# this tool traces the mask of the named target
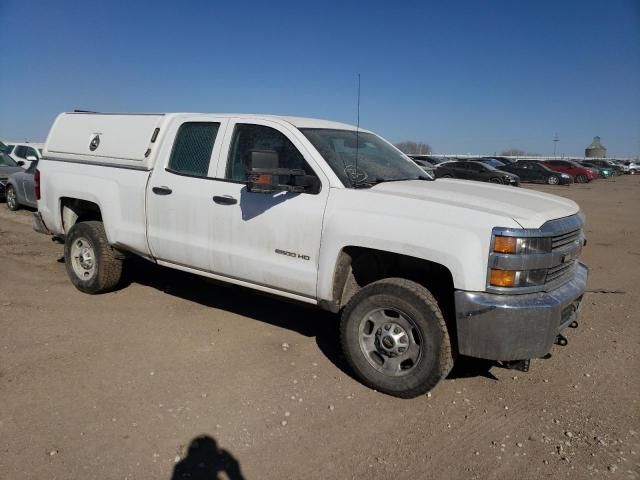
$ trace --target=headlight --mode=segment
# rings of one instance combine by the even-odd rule
[[[507,254],[528,254],[547,253],[551,252],[551,237],[523,237],[523,238],[503,236],[495,236],[494,239],[493,252]]]
[[[571,178],[571,176],[567,174],[563,174],[565,173],[561,174],[561,177],[564,178]]]
[[[489,285],[496,287],[525,287],[536,286],[544,284],[546,279],[547,269],[542,269],[521,271],[490,269]]]

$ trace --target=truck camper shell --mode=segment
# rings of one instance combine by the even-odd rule
[[[126,167],[144,170],[150,170],[153,166],[162,128],[168,117],[164,114],[134,114],[79,112],[61,113],[56,119],[49,133],[44,151],[44,159],[82,163]]]

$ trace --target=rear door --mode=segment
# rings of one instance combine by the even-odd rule
[[[204,271],[214,271],[213,256],[211,246],[215,239],[225,227],[218,222],[217,211],[212,200],[214,190],[213,182],[226,122],[223,118],[218,121],[196,117],[191,119],[182,119],[169,125],[165,138],[175,140],[163,143],[148,185],[147,196],[148,242],[153,256],[159,260]]]
[[[36,161],[31,163],[30,167],[28,169],[25,173],[21,175],[22,188],[24,189],[24,195],[27,203],[32,206],[37,206],[37,201],[35,197],[35,192],[34,177],[35,171],[38,165],[38,161]]]
[[[522,180],[531,181],[537,181],[536,174],[536,168],[535,164],[529,163],[520,163],[519,167],[515,173],[520,176]]]

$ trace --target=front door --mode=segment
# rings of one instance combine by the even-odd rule
[[[225,232],[224,243],[216,248],[214,263],[217,273],[253,283],[308,297],[315,299],[323,216],[329,192],[328,182],[318,167],[313,168],[313,162],[293,127],[289,128],[272,121],[245,121],[238,119],[229,123],[217,176],[220,180],[215,182],[216,215],[220,220]],[[305,170],[307,174],[318,177],[322,185],[319,193],[296,193],[286,192],[264,193],[251,193],[246,189],[248,162],[251,152],[256,150],[268,151],[277,154],[280,168]]]
[[[198,121],[197,117],[190,121],[186,120],[171,125],[164,138],[176,140],[170,144],[163,144],[149,182],[147,194],[148,224],[148,235],[149,245],[153,256],[159,260],[204,271],[214,271],[212,244],[222,227],[215,218],[215,205],[212,200],[213,182],[212,177],[217,167],[215,159],[219,158],[220,145],[226,121]]]

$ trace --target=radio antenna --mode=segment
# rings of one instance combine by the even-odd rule
[[[357,114],[356,137],[356,143],[355,166],[355,178],[354,185],[357,186],[358,178],[358,164],[359,142],[359,133],[360,111],[360,86],[361,82],[360,80],[361,76],[358,72],[358,78],[357,101]]]

